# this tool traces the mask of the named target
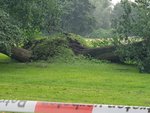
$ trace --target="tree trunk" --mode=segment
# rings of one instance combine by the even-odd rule
[[[31,61],[32,56],[32,52],[28,50],[22,48],[18,48],[14,47],[16,48],[12,48],[12,55],[11,56],[12,58],[17,60],[21,62],[27,62]]]
[[[109,60],[109,61],[118,63],[121,62],[119,56],[118,57],[115,53],[116,49],[115,46],[100,47],[98,48],[88,48],[84,47],[76,40],[68,39],[69,41],[69,46],[73,51],[75,54],[83,54],[83,55],[91,57],[96,59],[103,60]]]
[[[9,54],[6,50],[0,49],[0,53],[2,53],[11,57],[11,58],[16,60],[20,62],[29,62],[31,60],[32,56],[32,52],[28,50],[21,48],[19,48],[15,47],[11,49],[11,54]]]
[[[103,60],[109,60],[109,61],[118,63],[121,62],[119,56],[115,54],[116,49],[115,46],[108,46],[106,47],[95,48],[87,49],[83,50],[82,53],[84,55],[89,56],[96,59]]]

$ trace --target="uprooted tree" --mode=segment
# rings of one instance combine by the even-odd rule
[[[116,46],[110,46],[94,48],[89,48],[85,46],[76,39],[73,39],[70,34],[64,37],[61,37],[52,39],[48,39],[34,40],[30,41],[23,46],[22,48],[16,47],[12,47],[11,50],[11,54],[8,54],[8,52],[4,50],[0,52],[11,56],[14,59],[21,62],[30,62],[32,59],[33,61],[40,60],[47,60],[58,55],[67,54],[68,56],[68,52],[72,51],[71,53],[71,55],[73,51],[73,54],[77,55],[81,54],[85,56],[101,60],[107,60],[113,62],[120,63],[124,61],[125,60],[120,59],[120,57],[116,52],[117,49]],[[127,48],[128,51],[130,46],[131,47],[134,46],[134,49],[137,48],[145,43],[145,42],[141,41],[143,42],[137,42],[132,44],[124,45],[123,45],[124,47],[122,48]],[[144,50],[141,55],[141,50],[139,48],[139,55],[143,56],[145,55]],[[129,57],[134,59],[135,55],[133,52],[131,56]],[[124,59],[129,56],[123,55]],[[131,49],[133,49],[132,47]]]
[[[23,62],[28,62],[32,60],[47,60],[52,57],[59,54],[65,54],[65,52],[67,52],[71,50],[73,51],[73,54],[77,55],[81,54],[89,57],[89,56],[96,59],[104,60],[108,60],[114,62],[120,62],[119,56],[115,54],[115,50],[116,50],[115,46],[102,47],[98,48],[89,48],[85,46],[76,39],[74,39],[70,36],[72,35],[65,35],[65,36],[60,38],[48,39],[34,40],[30,41],[23,46],[22,48],[16,47],[11,47],[11,54],[5,50],[1,48],[0,47],[0,52],[6,54],[10,56],[18,61]]]

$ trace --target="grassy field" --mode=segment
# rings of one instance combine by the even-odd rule
[[[86,103],[108,104],[125,105],[133,105],[150,106],[150,74],[140,74],[135,67],[116,64],[99,63],[86,62],[84,61],[71,64],[59,63],[48,64],[44,63],[31,63],[27,64],[21,63],[9,63],[7,57],[0,55],[0,95],[0,99],[10,99],[33,100],[37,100],[59,102],[63,102]]]
[[[3,54],[0,53],[0,63],[4,63],[11,62],[11,59],[7,56]]]

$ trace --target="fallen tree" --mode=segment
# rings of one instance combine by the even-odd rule
[[[121,62],[118,55],[115,54],[116,48],[115,46],[100,47],[98,48],[88,48],[84,47],[76,40],[74,40],[70,39],[69,41],[69,45],[72,50],[73,50],[75,54],[82,54],[86,56],[92,57],[93,58],[101,60],[108,60],[112,62]]]
[[[96,48],[88,48],[83,46],[76,40],[70,39],[69,37],[68,42],[69,46],[76,55],[81,54],[86,55],[84,56],[89,56],[96,59],[103,60],[108,60],[112,62],[118,62],[116,63],[120,62],[119,56],[115,54],[115,50],[116,50],[115,46],[111,46]],[[43,42],[43,40],[41,41],[37,41],[33,40],[35,41],[29,42],[31,44],[25,44],[28,45],[23,48],[13,47],[11,50],[11,54],[10,56],[14,59],[21,62],[28,62],[32,60],[33,58],[34,60],[34,55],[32,51],[37,45]],[[4,51],[0,51],[2,53],[9,55],[6,51],[2,50]]]
[[[21,48],[14,47],[13,49],[12,47],[11,54],[12,52],[11,56],[12,58],[17,60],[18,61],[23,62],[27,62],[31,61],[32,57],[32,51]]]
[[[109,61],[118,63],[121,62],[119,56],[115,54],[116,49],[115,46],[109,46],[105,47],[96,48],[88,49],[84,49],[86,50],[82,51],[83,55],[92,57],[93,58],[101,60],[109,60]]]

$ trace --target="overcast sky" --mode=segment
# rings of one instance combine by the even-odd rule
[[[121,0],[112,0],[112,3],[115,4],[119,2]]]
[[[122,0],[112,0],[112,2],[114,5]],[[135,0],[130,0],[133,1]]]

